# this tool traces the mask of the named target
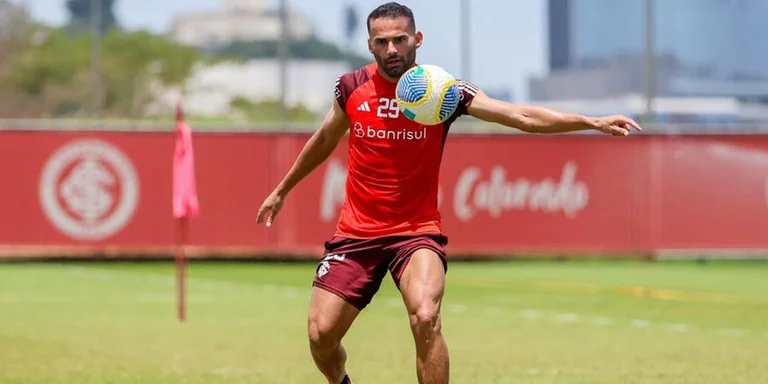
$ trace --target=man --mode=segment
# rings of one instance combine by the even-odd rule
[[[621,136],[628,135],[630,127],[641,129],[633,120],[622,116],[594,118],[557,112],[533,106],[516,105],[492,99],[468,81],[460,81],[462,103],[458,111],[444,124],[425,129],[399,113],[395,96],[397,79],[416,63],[416,51],[422,44],[422,33],[416,30],[414,16],[408,7],[392,2],[377,7],[368,17],[369,49],[376,62],[342,76],[336,81],[334,103],[321,126],[307,142],[293,166],[261,206],[257,221],[271,227],[290,190],[328,158],[344,135],[350,130],[346,196],[334,236],[325,243],[325,253],[318,267],[314,281],[308,316],[308,332],[311,354],[317,366],[330,384],[351,383],[345,367],[346,353],[340,342],[357,316],[369,303],[389,270],[407,309],[416,348],[416,363],[418,383],[443,384],[449,382],[449,360],[447,347],[441,332],[440,310],[447,267],[445,248],[447,241],[441,230],[441,219],[437,208],[438,176],[444,143],[451,123],[464,114],[487,121],[533,133],[555,133],[590,130]],[[386,131],[407,132],[402,135],[377,134]]]

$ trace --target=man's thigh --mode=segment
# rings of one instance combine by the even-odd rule
[[[431,324],[438,320],[445,290],[445,270],[440,256],[432,249],[421,248],[411,254],[410,261],[401,273],[397,284],[413,325],[418,324]]]
[[[446,253],[447,237],[440,235],[427,234],[422,235],[399,238],[391,242],[386,248],[395,254],[388,266],[396,286],[402,291],[404,280],[409,283],[415,278],[424,281],[434,281],[434,284],[443,284],[445,274],[447,270],[447,257]]]
[[[338,238],[334,238],[326,242],[324,256],[318,264],[316,274],[312,285],[317,289],[321,289],[339,297],[360,311],[364,309],[370,302],[379,289],[382,281],[386,275],[388,257],[382,250],[380,245],[374,240],[362,240]]]

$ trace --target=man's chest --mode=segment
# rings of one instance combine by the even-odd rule
[[[394,90],[372,93],[359,93],[349,100],[347,107],[347,113],[350,118],[350,133],[352,137],[352,145],[361,145],[376,148],[417,148],[442,147],[443,137],[443,126],[424,126],[410,120],[404,116],[398,106]]]

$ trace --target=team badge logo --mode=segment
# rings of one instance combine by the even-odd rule
[[[345,254],[329,254],[322,259],[319,264],[317,271],[317,277],[321,278],[326,275],[329,271],[331,267],[331,262],[333,261],[340,262],[344,262],[345,258]]]
[[[317,276],[321,278],[326,275],[329,271],[330,267],[330,263],[327,261],[322,261],[318,267]]]
[[[94,241],[106,238],[120,231],[132,218],[139,202],[139,181],[130,159],[117,148],[109,143],[99,140],[80,140],[71,142],[57,150],[48,160],[44,166],[39,183],[39,197],[42,208],[47,217],[56,228],[73,239]]]

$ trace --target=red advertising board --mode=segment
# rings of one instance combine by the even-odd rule
[[[444,154],[440,193],[441,209],[451,254],[496,254],[534,252],[559,253],[647,253],[669,249],[743,249],[768,248],[768,195],[768,136],[608,137],[598,136],[454,135],[449,138]],[[90,252],[95,250],[120,251],[170,250],[175,243],[174,222],[171,213],[171,159],[174,142],[172,133],[106,132],[41,132],[4,131],[0,133],[0,179],[4,181],[0,203],[0,247],[6,250],[65,248]],[[196,134],[194,139],[201,214],[190,221],[190,240],[194,246],[207,251],[314,255],[332,232],[344,194],[346,142],[342,144],[331,158],[296,188],[271,229],[256,225],[256,215],[261,201],[292,164],[308,136],[303,134]]]

